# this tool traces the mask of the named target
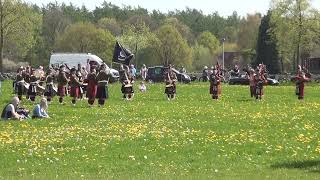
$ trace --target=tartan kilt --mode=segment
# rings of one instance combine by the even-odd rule
[[[87,86],[87,90],[86,94],[87,98],[92,99],[94,99],[96,96],[97,86],[95,85],[89,85]]]
[[[19,96],[23,95],[25,92],[25,88],[22,84],[18,83],[16,83],[15,86],[15,93]]]
[[[210,87],[210,94],[213,95],[218,95],[219,89],[219,85],[217,85],[211,84]]]
[[[165,94],[169,94],[168,95],[172,94],[176,94],[176,85],[174,85],[172,86],[166,87],[165,90]]]
[[[76,87],[71,87],[70,92],[70,97],[78,98],[79,96],[80,89],[79,86],[74,86]]]
[[[96,99],[108,99],[109,97],[108,90],[108,86],[98,86],[97,88]]]
[[[296,85],[296,95],[300,97],[304,97],[304,84],[302,83],[300,83]]]
[[[30,84],[27,94],[27,95],[32,96],[36,96],[37,94],[37,85],[32,85]]]
[[[61,98],[62,97],[66,96],[67,90],[66,86],[58,86],[58,94]]]
[[[52,84],[47,84],[46,87],[44,94],[44,96],[51,97],[53,97],[56,93],[54,89]]]
[[[255,92],[256,96],[263,96],[264,95],[263,84],[262,82],[258,82],[256,86],[256,91]]]

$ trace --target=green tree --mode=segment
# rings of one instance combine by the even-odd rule
[[[157,33],[158,41],[154,43],[156,46],[157,53],[162,61],[164,65],[173,64],[180,66],[183,65],[187,67],[191,67],[192,63],[192,50],[188,45],[186,41],[184,40],[179,32],[174,26],[170,25],[163,25],[158,29]]]
[[[34,34],[36,29],[40,22],[41,16],[33,12],[31,8],[26,4],[22,3],[21,1],[15,0],[0,0],[0,71],[3,72],[3,60],[4,56],[14,58],[22,58],[26,55],[28,50],[35,44]]]
[[[295,71],[297,64],[301,64],[304,57],[301,55],[306,55],[310,53],[310,50],[314,48],[314,39],[317,39],[319,26],[319,18],[317,18],[317,11],[313,8],[311,6],[310,0],[288,0],[284,1],[278,0],[273,0],[272,16],[271,20],[273,29],[272,30],[275,38],[278,44],[278,48],[281,58],[286,62],[293,65],[292,67]]]
[[[217,52],[219,49],[219,45],[220,43],[218,39],[208,31],[206,31],[202,33],[199,36],[197,42],[198,40],[199,45],[201,45],[205,47],[209,48],[211,55],[214,56]]]
[[[215,64],[214,59],[211,52],[208,48],[198,44],[196,44],[196,45],[192,47],[193,57],[193,62],[192,62],[194,70],[200,71],[203,70],[203,67],[206,66],[214,65]]]
[[[186,39],[189,45],[194,43],[194,38],[195,40],[194,36],[191,31],[189,27],[181,22],[176,18],[172,17],[168,18],[164,20],[164,25],[170,25],[176,28],[184,39]]]
[[[92,53],[97,55],[103,59],[106,63],[111,63],[113,55],[113,50],[115,42],[114,36],[108,31],[102,29],[96,28],[93,24],[86,22],[79,22],[68,27],[64,33],[59,38],[56,43],[55,50],[64,52],[85,53]]]
[[[264,63],[267,67],[270,73],[276,74],[281,72],[281,67],[279,55],[277,49],[277,44],[272,37],[271,26],[270,21],[272,12],[270,10],[267,15],[262,18],[258,36],[257,44],[257,48],[256,53],[257,51],[257,57],[255,63],[256,66],[260,63]]]
[[[98,21],[98,27],[109,31],[115,36],[117,36],[121,35],[122,31],[120,24],[113,18],[109,18],[105,17],[107,18],[103,18]]]
[[[147,48],[151,46],[153,42],[157,41],[157,38],[155,34],[151,32],[149,28],[145,25],[144,21],[140,21],[140,23],[132,24],[133,25],[128,25],[124,28],[125,30],[122,35],[119,39],[122,44],[126,47],[133,51],[135,55],[135,59],[134,59],[136,66],[139,66],[144,63],[144,59],[139,60],[140,54],[140,50]],[[145,54],[144,52],[144,56],[146,56]]]

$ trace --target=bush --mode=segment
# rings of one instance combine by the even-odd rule
[[[25,66],[23,67],[30,65],[26,62],[17,62],[17,63],[11,60],[7,59],[3,59],[3,64],[4,72],[14,72],[19,68],[17,67],[23,66]]]

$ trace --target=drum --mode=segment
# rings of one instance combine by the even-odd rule
[[[166,86],[166,94],[175,94],[175,90],[173,85],[169,86]]]

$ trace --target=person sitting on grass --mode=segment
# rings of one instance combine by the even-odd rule
[[[20,120],[27,119],[28,117],[28,110],[23,109],[19,109],[18,106],[20,103],[20,101],[18,97],[14,97],[11,102],[7,105],[5,107],[2,112],[1,117],[1,119],[8,120],[12,119],[13,120]]]
[[[46,111],[47,111],[48,107],[47,100],[44,98],[43,97],[40,101],[40,104],[36,105],[33,110],[33,115],[32,117],[33,119],[38,118],[49,118],[49,116]]]
[[[147,88],[144,82],[142,81],[139,86],[139,88],[140,92],[145,93],[147,90]]]

